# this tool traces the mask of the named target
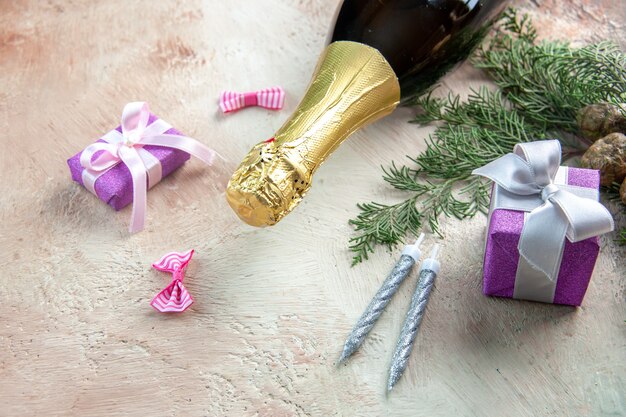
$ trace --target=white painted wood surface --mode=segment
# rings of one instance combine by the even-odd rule
[[[393,201],[401,197],[383,184],[379,166],[422,151],[429,129],[406,124],[413,111],[404,109],[354,135],[318,172],[311,192],[297,210],[272,229],[253,229],[238,221],[225,202],[224,189],[231,172],[253,144],[272,135],[298,103],[322,47],[337,0],[262,0],[125,2],[0,0],[0,275],[0,416],[619,416],[625,412],[624,253],[608,236],[602,239],[602,251],[583,307],[579,309],[484,297],[481,292],[481,264],[485,218],[444,222],[443,266],[405,377],[388,399],[384,394],[388,362],[416,279],[414,274],[396,297],[359,353],[345,367],[334,366],[347,333],[398,256],[380,249],[369,262],[350,268],[348,219],[356,215],[356,201]],[[124,103],[135,100],[148,100],[153,111],[184,132],[218,150],[228,161],[209,170],[194,159],[150,192],[147,230],[130,237],[126,231],[131,207],[117,213],[72,182],[64,160],[116,125]],[[518,5],[533,14],[543,36],[567,37],[577,43],[608,38],[625,39],[622,0],[517,1]],[[150,264],[168,250],[197,249],[185,282],[197,302],[183,315],[160,315],[149,306],[150,298],[169,281],[167,275],[150,269]],[[281,113],[252,108],[225,117],[218,112],[217,98],[221,89],[255,89],[280,83],[288,92],[287,106]],[[445,86],[461,93],[485,81],[482,75],[466,65],[445,80]]]

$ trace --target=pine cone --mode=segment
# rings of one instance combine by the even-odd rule
[[[626,133],[626,107],[623,105],[616,105],[608,103],[600,103],[586,106],[577,112],[577,122],[582,134],[587,138],[594,140],[605,136],[611,133],[618,132]]]
[[[600,181],[602,186],[607,186],[615,182],[621,183],[626,176],[626,135],[619,133],[611,133],[592,144],[582,157],[581,162],[581,167],[596,169],[600,170]]]

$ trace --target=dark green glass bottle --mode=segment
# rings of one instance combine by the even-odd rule
[[[406,102],[431,86],[444,74],[467,57],[488,31],[492,20],[503,10],[506,0],[345,0],[339,8],[330,41],[354,41],[374,47],[384,56],[393,69],[400,83],[402,102]]]

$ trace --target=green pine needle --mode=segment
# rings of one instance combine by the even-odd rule
[[[413,167],[392,165],[384,171],[384,180],[396,189],[406,192],[408,198],[396,204],[390,205],[372,202],[358,205],[360,212],[351,222],[357,234],[349,240],[354,264],[365,261],[378,243],[390,247],[400,242],[409,234],[417,235],[425,225],[434,233],[441,234],[439,223],[441,215],[463,219],[488,210],[489,202],[489,183],[470,175],[473,170],[510,152],[515,144],[545,138],[559,138],[563,144],[565,157],[583,152],[589,144],[577,134],[576,112],[586,105],[601,102],[626,103],[626,57],[614,44],[606,42],[575,49],[562,42],[536,42],[536,32],[527,16],[519,16],[511,8],[504,13],[498,30],[487,46],[478,50],[473,61],[476,66],[486,71],[499,88],[491,92],[486,86],[471,92],[466,101],[453,94],[444,99],[432,97],[429,92],[414,103],[421,110],[412,122],[422,124],[437,122],[437,128],[427,141],[427,151],[411,159]]]
[[[618,46],[611,42],[602,42],[577,49],[572,48],[565,42],[542,42],[535,45],[536,33],[527,15],[519,18],[514,10],[510,9],[505,12],[503,19],[503,30],[495,35],[486,47],[479,48],[473,61],[476,67],[486,70],[497,86],[505,92],[508,100],[532,122],[547,125],[551,128],[572,132],[577,132],[576,114],[582,105],[605,102],[622,103],[626,101],[626,56],[620,51]]]

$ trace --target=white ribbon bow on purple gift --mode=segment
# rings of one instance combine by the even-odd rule
[[[566,236],[572,242],[577,242],[612,231],[614,226],[612,217],[606,208],[598,202],[594,190],[567,185],[555,185],[554,180],[561,162],[561,148],[559,140],[545,140],[530,143],[516,144],[513,152],[493,161],[486,165],[473,171],[473,175],[479,175],[489,178],[505,190],[508,208],[529,211],[523,227],[518,245],[520,257],[520,266],[523,261],[536,271],[535,283],[526,282],[518,287],[517,280],[515,291],[523,291],[525,295],[516,297],[551,302],[552,293],[559,273]]]
[[[95,182],[102,175],[121,162],[127,166],[131,174],[133,183],[133,199],[132,212],[129,230],[132,233],[143,230],[147,208],[147,185],[151,187],[160,181],[162,175],[160,161],[142,147],[146,145],[159,146],[178,149],[190,154],[210,165],[217,153],[194,139],[185,136],[172,134],[164,134],[173,127],[161,119],[157,119],[148,126],[150,114],[148,104],[144,102],[131,102],[124,106],[121,122],[122,132],[115,130],[109,132],[101,138],[106,142],[97,142],[90,145],[83,151],[80,157],[81,164],[85,169],[83,173],[83,183],[88,190],[95,194]],[[95,153],[102,152],[95,159]]]

